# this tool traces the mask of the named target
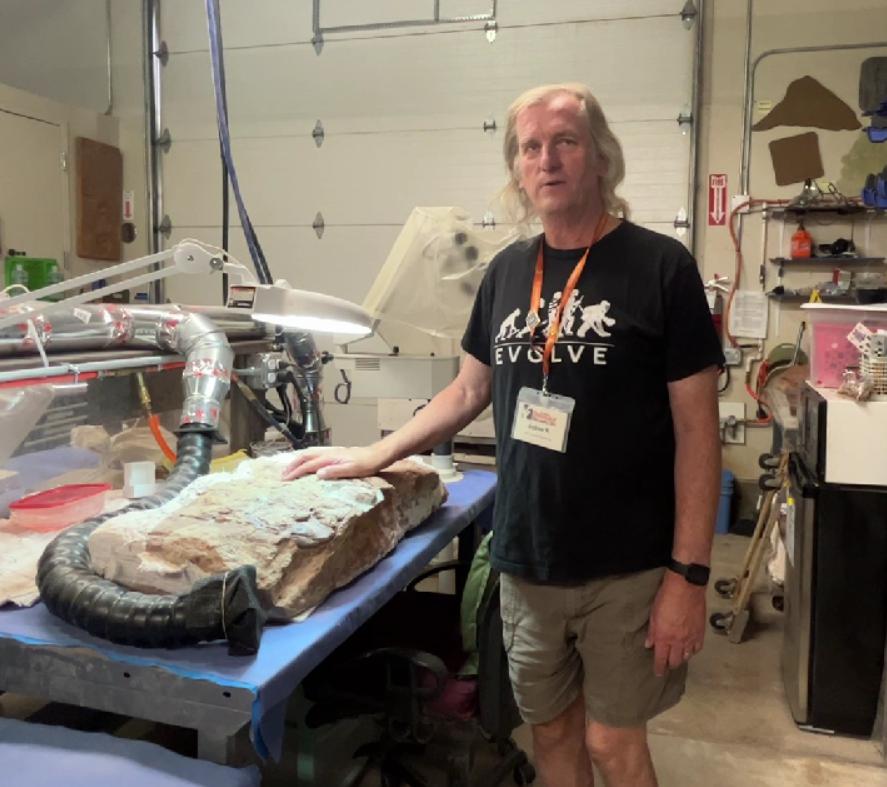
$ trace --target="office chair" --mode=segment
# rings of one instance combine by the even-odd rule
[[[306,697],[314,703],[305,718],[308,728],[358,716],[375,715],[383,729],[378,741],[360,747],[353,756],[367,759],[345,787],[357,787],[372,768],[379,768],[383,787],[427,787],[427,780],[408,762],[419,754],[425,763],[433,760],[431,752],[440,742],[442,727],[447,729],[442,768],[446,772],[448,787],[467,787],[472,784],[494,787],[510,774],[517,785],[532,784],[536,773],[526,754],[515,744],[511,733],[521,722],[510,684],[499,609],[498,574],[492,570],[483,591],[477,615],[478,676],[463,678],[457,674],[465,660],[460,633],[460,600],[456,595],[416,591],[416,586],[422,579],[463,565],[456,560],[430,567],[377,613],[303,683]],[[495,746],[498,761],[483,774],[476,773],[476,754],[484,742]]]

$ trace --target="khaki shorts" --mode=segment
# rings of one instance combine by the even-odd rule
[[[508,574],[500,577],[501,608],[504,640],[515,697],[523,719],[529,724],[542,724],[557,718],[580,694],[584,696],[588,718],[613,727],[638,727],[678,702],[685,688],[686,664],[660,678],[655,676],[653,650],[644,646],[652,604],[666,569],[657,569],[599,579],[575,587],[532,583]]]

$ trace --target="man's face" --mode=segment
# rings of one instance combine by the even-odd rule
[[[541,219],[551,216],[580,214],[598,200],[600,175],[604,172],[604,165],[593,149],[587,122],[578,99],[568,94],[557,94],[542,102],[529,106],[518,114],[516,125],[518,143],[517,166],[519,183]]]

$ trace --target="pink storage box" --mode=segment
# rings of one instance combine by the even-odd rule
[[[851,366],[859,366],[859,350],[846,338],[856,324],[840,322],[832,323],[824,322],[812,325],[811,363],[810,380],[815,386],[829,388],[838,388],[841,383],[844,369]]]
[[[111,488],[109,484],[69,484],[29,495],[10,504],[10,523],[17,528],[45,532],[59,530],[99,514],[104,510],[106,492]]]
[[[815,386],[834,389],[841,385],[844,368],[859,366],[860,352],[846,337],[860,321],[872,330],[887,330],[887,309],[882,309],[877,306],[857,306],[815,303],[803,305],[804,317],[810,321],[810,381]]]

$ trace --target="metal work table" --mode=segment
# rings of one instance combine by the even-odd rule
[[[0,689],[197,729],[199,757],[223,763],[230,759],[235,734],[249,723],[251,739],[260,757],[280,757],[287,699],[307,674],[428,564],[454,537],[475,533],[468,525],[492,508],[497,477],[491,471],[469,470],[462,481],[450,486],[447,504],[409,534],[371,570],[333,594],[304,622],[265,628],[259,652],[253,657],[230,657],[223,642],[169,651],[120,646],[91,636],[51,615],[41,603],[29,609],[0,609]],[[460,538],[460,554],[465,555],[474,544]]]

